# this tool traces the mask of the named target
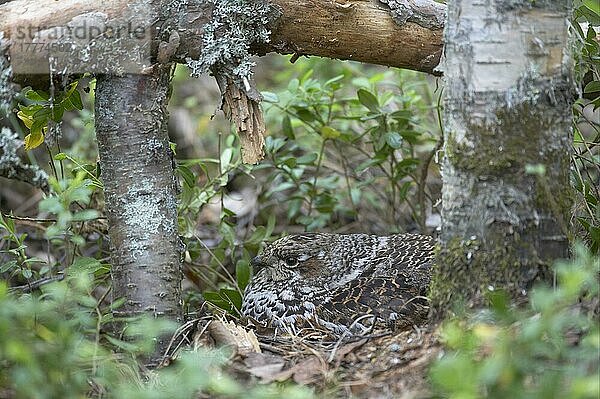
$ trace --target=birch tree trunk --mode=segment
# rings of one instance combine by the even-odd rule
[[[180,301],[181,272],[180,267],[180,244],[177,227],[176,186],[173,171],[173,160],[167,133],[167,109],[170,74],[168,66],[156,67],[151,75],[97,76],[95,111],[96,115],[96,131],[100,158],[101,174],[105,187],[106,212],[109,220],[109,234],[111,242],[112,278],[112,293],[113,301],[119,298],[127,299],[123,306],[112,311],[115,317],[128,317],[146,314],[155,317],[164,317],[179,322],[183,321]],[[149,359],[149,366],[155,365],[168,343],[168,337],[157,337],[156,354]]]
[[[525,294],[535,280],[548,277],[547,268],[552,260],[567,255],[567,219],[570,212],[571,198],[568,181],[571,135],[572,68],[568,50],[568,25],[572,4],[570,0],[543,1],[449,0],[445,37],[445,152],[443,161],[442,218],[441,247],[431,289],[433,315],[442,316],[456,300],[471,307],[485,302],[486,292],[504,289],[515,299]]]

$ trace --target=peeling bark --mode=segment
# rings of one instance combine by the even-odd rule
[[[568,248],[567,229],[571,203],[569,172],[571,134],[572,68],[567,43],[567,26],[572,4],[569,0],[547,2],[511,1],[511,6],[506,8],[506,1],[479,2],[456,0],[449,3],[445,53],[445,154],[443,162],[442,217],[441,247],[431,289],[433,308],[437,315],[444,315],[456,300],[471,306],[481,305],[489,291],[506,290],[514,299],[524,295],[535,280],[548,277],[547,267],[554,259],[566,256]]]
[[[222,95],[222,109],[229,120],[236,125],[241,144],[243,162],[250,164],[255,164],[264,158],[264,133],[266,129],[261,109],[258,102],[250,98],[231,81],[227,79],[219,79],[218,82]]]
[[[126,298],[124,306],[113,311],[114,317],[127,317],[145,314],[154,317],[163,317],[179,322],[183,320],[180,299],[181,272],[180,265],[180,242],[177,230],[176,183],[173,173],[173,161],[167,133],[167,107],[170,78],[169,68],[156,68],[150,75],[98,76],[96,88],[96,128],[101,168],[101,175],[105,188],[106,211],[109,221],[109,233],[111,244],[112,276],[113,285],[112,290],[113,301],[119,298]],[[156,354],[149,359],[150,365],[156,364],[168,343],[168,337],[158,337]]]

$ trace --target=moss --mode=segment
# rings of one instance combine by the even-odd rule
[[[556,189],[556,182],[568,182],[569,178],[568,174],[570,169],[569,162],[559,168],[559,175],[546,175],[536,176],[536,180],[534,188],[535,194],[533,206],[539,210],[544,210],[556,220],[557,220],[564,234],[568,236],[571,243],[573,238],[569,228],[570,224],[571,211],[575,200],[575,192],[570,189]]]
[[[474,237],[466,241],[455,238],[445,244],[439,245],[436,251],[437,264],[433,273],[429,296],[432,304],[432,311],[434,318],[438,319],[447,314],[450,309],[456,310],[460,307],[475,307],[487,304],[488,293],[502,289],[514,298],[527,294],[524,288],[530,287],[533,282],[545,273],[547,267],[540,259],[522,256],[523,252],[530,255],[536,251],[529,248],[519,247],[516,239],[515,246],[508,246],[498,239],[501,244],[495,244],[491,241],[484,243]]]
[[[453,134],[449,134],[446,146],[446,156],[453,166],[460,169],[470,171],[479,176],[492,176],[501,175],[505,176],[511,173],[525,174],[525,165],[547,161],[552,162],[556,160],[554,153],[558,151],[564,151],[564,146],[548,143],[545,136],[553,131],[557,125],[556,120],[547,116],[542,117],[534,104],[529,101],[515,106],[507,105],[499,109],[494,116],[493,122],[487,122],[479,124],[468,123],[466,129],[472,137],[479,138],[473,143],[463,144],[456,141]]]

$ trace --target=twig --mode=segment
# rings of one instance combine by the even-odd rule
[[[3,212],[2,216],[6,218],[20,221],[24,221],[42,223],[50,223],[58,221],[55,219],[47,219],[37,218],[23,217],[5,214]]]
[[[29,293],[43,285],[57,281],[60,281],[64,279],[64,274],[57,274],[59,275],[44,278],[35,281],[28,284],[9,288],[11,289],[8,290],[12,292],[16,291],[20,291],[22,293]]]
[[[428,155],[421,166],[417,188],[417,200],[419,205],[420,211],[418,220],[421,233],[426,233],[426,221],[425,198],[425,186],[430,164],[434,157],[444,144],[444,137],[443,126],[441,122],[442,119],[440,111],[441,105],[442,91],[438,98],[437,110],[439,127],[441,132],[440,139],[432,151]]]
[[[187,331],[196,328],[197,325],[200,319],[194,319],[185,323],[176,330],[171,338],[167,347],[164,352],[160,362],[160,367],[165,366],[168,359],[173,357],[173,355],[169,355],[169,353],[175,354],[185,340],[189,341],[186,336]],[[179,338],[181,338],[173,350],[171,350],[175,341]]]

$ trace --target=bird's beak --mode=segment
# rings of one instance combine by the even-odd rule
[[[255,256],[250,262],[251,267],[252,265],[253,273],[255,274],[260,270],[268,266],[260,256]]]

